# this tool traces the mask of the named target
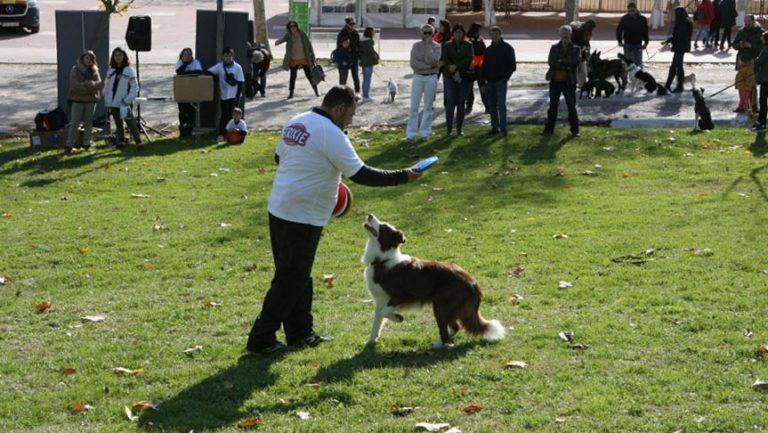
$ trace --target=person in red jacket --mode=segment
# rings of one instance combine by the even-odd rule
[[[694,18],[699,27],[699,29],[694,40],[694,49],[698,49],[698,41],[701,37],[705,47],[711,47],[712,45],[708,40],[710,29],[710,25],[715,17],[714,7],[711,0],[703,0],[698,6],[694,14]]]

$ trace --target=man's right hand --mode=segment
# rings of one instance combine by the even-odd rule
[[[419,178],[422,174],[423,172],[417,169],[413,168],[410,168],[406,170],[406,171],[408,179],[408,183],[413,182]]]

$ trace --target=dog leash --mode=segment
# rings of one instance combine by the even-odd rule
[[[750,76],[745,77],[738,81],[706,97],[709,98],[713,97],[723,92],[728,89],[729,89],[742,82],[753,77],[754,75],[755,74],[748,75]]]

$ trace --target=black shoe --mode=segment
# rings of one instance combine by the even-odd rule
[[[571,131],[571,136],[575,138],[581,137],[580,136],[580,132],[578,131]]]
[[[119,141],[116,143],[116,147],[119,149],[125,149],[126,147],[126,143],[123,141]]]
[[[138,144],[137,147],[137,151],[142,151],[144,150],[144,146],[142,144]]]
[[[294,96],[294,92],[291,90],[289,93],[288,97],[286,98],[288,99],[292,99]]]
[[[306,337],[302,339],[297,343],[292,346],[299,347],[305,347],[303,346],[315,347],[324,342],[329,342],[333,340],[333,338],[329,336],[322,336],[314,332]]]
[[[682,93],[684,89],[683,90],[683,86],[678,86],[669,92],[674,93]]]
[[[65,155],[71,155],[73,147],[65,147],[64,154]]]
[[[463,136],[464,134],[462,130],[457,130],[456,135],[459,136]]]
[[[288,347],[284,344],[278,341],[271,345],[260,348],[256,348],[246,347],[246,352],[253,354],[263,354],[261,355],[274,354],[284,352],[288,350]]]
[[[507,137],[508,133],[508,131],[506,130],[504,130],[499,133],[499,135],[502,137]]]

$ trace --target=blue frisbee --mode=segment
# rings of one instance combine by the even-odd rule
[[[438,157],[436,156],[432,156],[427,158],[420,161],[414,165],[414,169],[415,168],[420,171],[424,171],[432,166],[438,162]]]

